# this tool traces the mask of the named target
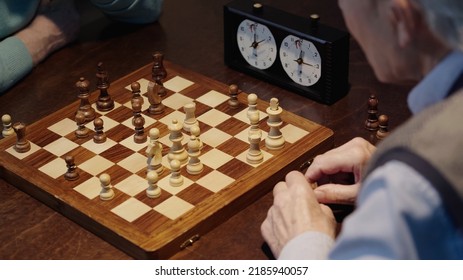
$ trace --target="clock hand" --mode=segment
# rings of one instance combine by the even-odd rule
[[[257,42],[255,41],[253,42],[250,47],[255,48],[257,48],[260,43],[266,40],[262,40]]]
[[[304,64],[302,65],[307,65],[313,67],[314,67],[314,65],[304,62],[302,58],[298,58],[298,59],[293,61],[297,62],[299,65]]]

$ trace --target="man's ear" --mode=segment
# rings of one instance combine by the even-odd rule
[[[391,0],[391,13],[390,19],[396,31],[397,41],[400,47],[404,47],[411,43],[415,38],[416,32],[419,32],[419,29],[422,23],[422,16],[418,7],[410,0]]]

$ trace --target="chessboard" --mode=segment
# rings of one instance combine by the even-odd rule
[[[266,148],[264,139],[270,129],[267,123],[269,102],[257,98],[257,108],[260,118],[258,124],[262,132],[260,144],[263,160],[256,164],[247,163],[246,156],[250,146],[248,137],[250,126],[247,114],[249,93],[239,90],[237,98],[239,102],[233,109],[228,104],[230,86],[183,68],[166,60],[164,64],[167,74],[163,80],[163,86],[167,93],[162,99],[165,108],[161,114],[150,114],[148,108],[150,104],[146,94],[148,85],[153,79],[151,63],[110,84],[106,89],[115,104],[112,110],[99,111],[95,105],[101,89],[91,90],[89,101],[95,109],[96,117],[104,121],[105,143],[96,144],[91,137],[76,138],[76,113],[81,104],[79,100],[32,124],[27,124],[26,137],[30,144],[30,150],[20,153],[14,149],[18,137],[9,135],[0,141],[0,175],[9,183],[47,205],[135,258],[142,259],[165,259],[192,244],[208,231],[215,227],[265,194],[291,170],[303,168],[313,157],[331,148],[333,144],[333,132],[327,128],[283,109],[280,117],[282,122],[280,129],[284,139],[283,149],[275,150]],[[204,168],[200,174],[192,175],[187,172],[185,164],[179,170],[184,182],[179,186],[174,187],[169,184],[170,166],[167,157],[172,144],[169,138],[169,125],[175,120],[182,122],[185,117],[184,105],[192,102],[196,105],[195,115],[200,127],[199,137],[203,144],[199,158]],[[138,82],[143,100],[142,109],[145,136],[152,128],[157,128],[162,149],[162,162],[164,171],[160,174],[157,183],[162,195],[154,199],[146,196],[147,182],[147,146],[150,137],[143,143],[135,143],[134,138],[132,99],[133,95],[131,84]],[[101,184],[99,177],[103,172],[110,176],[114,198],[109,200],[100,199]],[[68,170],[66,159],[69,155],[73,157],[78,175],[77,180],[67,180],[64,175]],[[189,138],[188,133],[182,132],[184,136],[182,143],[186,148]],[[93,121],[85,125],[94,133]],[[94,73],[89,73],[88,81],[94,79]]]

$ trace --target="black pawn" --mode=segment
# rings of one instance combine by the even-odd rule
[[[100,118],[96,118],[94,121],[95,133],[93,139],[95,143],[104,143],[106,140],[106,135],[104,131],[103,130],[103,120]]]
[[[376,137],[381,140],[388,136],[389,132],[388,129],[388,116],[386,115],[380,115],[378,119],[379,124],[379,128],[376,134]]]
[[[17,137],[17,141],[15,145],[14,144],[14,149],[19,153],[23,153],[28,152],[31,148],[30,142],[26,139],[26,126],[23,122],[18,122],[13,125],[13,129],[15,132]]]
[[[64,175],[64,178],[69,181],[73,181],[78,179],[79,177],[79,175],[77,171],[77,168],[74,161],[74,157],[69,155],[65,157],[66,167],[67,165],[67,171]]]
[[[365,122],[365,127],[367,130],[374,131],[378,129],[378,100],[374,94],[371,94],[370,96],[367,104],[368,108],[368,117],[366,121]]]

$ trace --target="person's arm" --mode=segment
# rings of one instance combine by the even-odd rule
[[[6,39],[0,42],[0,93],[5,91],[16,83],[32,70],[33,64],[32,58],[28,50],[22,41],[18,37],[13,36]]]
[[[137,24],[141,24],[150,23],[156,21],[159,17],[161,13],[162,9],[163,0],[91,0],[91,2],[105,14],[109,17],[113,19],[118,21],[132,23]]]
[[[330,255],[330,259],[410,259],[429,258],[436,259],[461,258],[463,245],[461,236],[452,224],[437,192],[426,179],[409,166],[398,161],[392,161],[378,168],[367,177],[358,196],[357,209],[344,220],[342,230]]]

